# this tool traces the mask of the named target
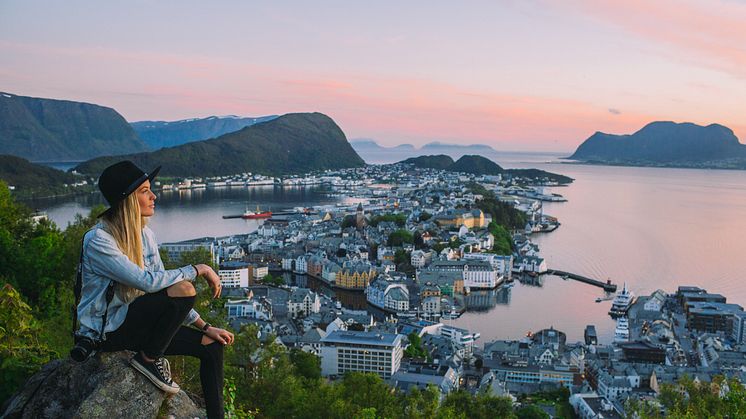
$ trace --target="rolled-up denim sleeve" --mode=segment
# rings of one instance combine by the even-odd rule
[[[145,270],[131,261],[121,251],[114,240],[101,234],[96,234],[88,243],[86,251],[91,268],[96,273],[128,286],[150,293],[159,291],[181,281],[187,280],[193,281],[197,273],[195,268],[191,266],[185,266],[177,269],[153,271]]]

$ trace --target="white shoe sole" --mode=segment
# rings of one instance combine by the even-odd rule
[[[171,386],[163,382],[155,376],[138,362],[133,359],[130,359],[129,364],[134,368],[143,374],[147,378],[157,387],[163,391],[170,394],[177,394],[180,390],[179,385],[175,383]]]

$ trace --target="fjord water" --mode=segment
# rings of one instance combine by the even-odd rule
[[[563,225],[555,232],[531,236],[550,268],[568,271],[605,281],[609,279],[621,287],[625,281],[637,295],[650,294],[658,288],[673,293],[679,285],[695,285],[726,296],[729,302],[746,305],[746,288],[743,261],[746,248],[746,171],[643,168],[557,164],[537,164],[538,168],[564,174],[577,179],[571,186],[552,189],[569,199],[564,203],[545,203],[544,212],[557,217]],[[512,288],[509,305],[498,304],[488,312],[468,312],[451,323],[480,332],[484,341],[497,338],[519,338],[532,331],[552,326],[565,332],[571,341],[581,339],[585,325],[594,324],[602,341],[611,342],[615,324],[607,314],[611,301],[595,303],[595,299],[604,295],[600,288],[552,276],[541,278],[542,287],[518,283]]]
[[[555,232],[533,236],[550,268],[565,270],[603,280],[609,279],[621,286],[625,281],[637,295],[650,293],[660,288],[673,293],[678,285],[695,285],[726,296],[730,302],[746,305],[743,263],[746,244],[746,171],[731,171],[620,167],[548,163],[557,159],[557,154],[504,153],[489,157],[506,167],[534,167],[567,175],[576,179],[570,186],[552,189],[568,198],[568,203],[545,203],[545,213],[558,217],[562,225]],[[448,322],[482,334],[482,343],[492,339],[520,338],[530,330],[535,331],[552,326],[565,332],[571,341],[581,339],[585,325],[594,324],[602,341],[609,342],[613,335],[614,323],[607,314],[611,302],[594,303],[603,293],[600,288],[557,277],[542,277],[530,283],[517,283],[513,288],[472,294],[467,300],[469,310],[458,319]],[[242,213],[248,203],[275,210],[290,207],[334,203],[336,199],[323,196],[303,188],[279,189],[271,188],[225,189],[164,193],[159,197],[157,214],[150,223],[161,242],[252,231],[257,226],[242,220],[223,220],[222,215]],[[94,196],[67,202],[40,204],[58,225],[65,226],[77,212],[85,212],[99,199]]]

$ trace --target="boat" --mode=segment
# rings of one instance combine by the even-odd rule
[[[629,340],[629,323],[627,317],[619,317],[617,320],[617,325],[615,329],[615,333],[614,342],[625,342]]]
[[[622,291],[618,292],[612,303],[612,306],[609,313],[612,317],[625,315],[634,301],[634,293],[627,289],[625,281]]]
[[[272,212],[270,211],[263,211],[265,212],[260,211],[258,205],[257,208],[256,212],[251,211],[247,209],[241,216],[241,218],[246,219],[264,219],[271,218],[272,216]]]

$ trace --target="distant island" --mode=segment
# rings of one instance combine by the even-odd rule
[[[93,104],[63,100],[37,98],[4,93],[0,93],[0,154],[7,154],[21,157],[34,161],[79,161],[99,156],[133,153],[148,150],[147,145],[140,139],[135,131],[120,114],[113,109]]]
[[[746,169],[746,145],[741,144],[731,129],[719,124],[702,126],[691,123],[653,122],[631,135],[616,135],[597,132],[583,142],[569,159],[592,164],[693,168]]]
[[[255,124],[210,140],[198,141],[151,152],[112,157],[102,157],[87,161],[77,166],[76,171],[88,174],[98,174],[109,164],[122,159],[130,159],[145,170],[162,165],[162,175],[178,177],[227,175],[248,172],[270,175],[296,174],[319,170],[361,167],[366,164],[350,145],[341,129],[331,118],[320,113],[297,113],[284,115],[270,121]]]
[[[214,138],[236,131],[257,123],[264,122],[277,118],[277,115],[256,117],[222,116],[212,116],[205,118],[196,118],[174,121],[144,121],[134,122],[130,124],[140,137],[148,146],[152,150],[157,150],[161,148],[178,146],[186,143]]]
[[[479,152],[497,152],[493,148],[487,145],[479,144],[472,144],[466,145],[458,144],[442,143],[437,141],[428,143],[419,148],[416,147],[411,144],[402,144],[390,147],[380,146],[375,140],[366,138],[350,140],[350,144],[358,151],[371,151],[375,152],[394,151],[416,151],[432,153],[445,149],[452,150]]]
[[[555,182],[559,184],[569,184],[574,180],[566,176],[544,171],[539,169],[504,169],[496,163],[489,159],[478,155],[465,155],[455,161],[450,156],[444,155],[428,155],[415,157],[398,162],[404,164],[410,164],[420,168],[426,168],[473,174],[481,176],[484,175],[504,175],[512,177],[521,177],[543,182]]]

